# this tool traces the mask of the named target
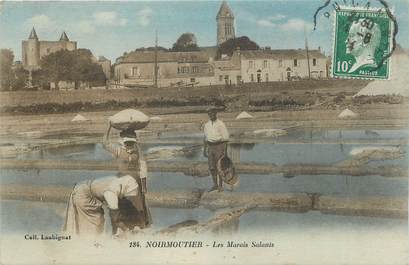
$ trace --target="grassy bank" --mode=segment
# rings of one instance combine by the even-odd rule
[[[4,114],[15,113],[59,113],[85,111],[116,110],[125,108],[148,107],[187,107],[206,106],[210,104],[218,103],[227,105],[230,109],[243,108],[243,106],[251,107],[255,110],[260,107],[270,107],[274,109],[285,109],[296,107],[310,106],[332,97],[337,97],[342,100],[346,96],[351,96],[367,85],[368,81],[354,80],[302,80],[304,81],[244,84],[237,86],[217,86],[172,88],[121,89],[86,90],[34,91],[0,92],[0,112]]]

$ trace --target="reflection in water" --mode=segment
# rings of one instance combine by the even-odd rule
[[[202,150],[203,150],[201,146],[193,146],[190,148],[184,148],[185,152],[183,154],[184,157],[189,160],[193,160],[198,159],[203,152]]]
[[[228,155],[234,163],[238,163],[241,162],[241,154],[240,156],[241,150],[251,151],[255,146],[255,144],[253,143],[232,143],[228,145]]]
[[[373,217],[352,216],[330,215],[324,215],[319,212],[313,211],[301,214],[297,213],[292,213],[268,211],[249,211],[240,218],[239,230],[242,234],[247,231],[254,232],[254,230],[259,230],[268,235],[273,235],[284,231],[304,234],[307,230],[319,228],[322,231],[342,231],[359,235],[366,231],[382,230],[387,231],[397,229],[396,233],[402,233],[407,234],[408,228],[408,221],[404,219],[383,218]]]
[[[233,218],[233,219],[229,221],[224,223],[213,230],[214,234],[221,235],[232,235],[236,234],[239,230],[240,218]]]
[[[240,156],[241,144],[229,144],[228,149],[228,155],[233,162],[234,163],[239,163],[240,161]]]
[[[378,137],[381,135],[375,131],[369,130],[365,130],[365,135],[376,137]]]
[[[407,196],[408,187],[407,179],[397,178],[388,179],[380,176],[364,176],[360,177],[346,176],[328,176],[324,175],[310,176],[302,176],[298,175],[292,178],[284,178],[280,175],[241,175],[241,184],[236,191],[241,192],[299,193],[303,192],[337,196],[371,196],[375,195],[392,196]],[[341,144],[282,144],[278,143],[242,144],[229,144],[228,154],[235,163],[242,162],[248,162],[275,164],[279,165],[300,163],[330,165],[349,158],[350,151],[354,148],[367,147],[368,145],[343,144],[341,140]],[[294,214],[267,212],[252,212],[244,215],[241,219],[226,225],[222,230],[227,233],[253,229],[276,229],[289,228],[302,231],[301,227],[308,225],[313,226],[326,223],[328,227],[336,227],[341,224],[346,226],[354,224],[380,226],[386,225],[405,226],[408,221],[373,218],[343,217],[324,215],[318,213]],[[58,231],[62,223],[62,216],[65,206],[60,204],[21,202],[7,202],[1,201],[1,208],[5,214],[2,215],[1,231]],[[102,177],[116,173],[114,172],[88,171],[40,170],[1,170],[1,184],[62,185],[71,187],[75,183],[85,179]],[[325,138],[330,139],[381,138],[407,138],[407,132],[403,130],[379,130],[375,131],[339,130],[291,130],[288,135],[282,137],[288,139],[306,139]],[[111,155],[103,149],[100,144],[63,147],[22,155],[19,159],[57,159],[80,160],[95,160],[106,161],[112,159]],[[190,178],[178,173],[162,173],[156,172],[149,174],[149,185],[151,191],[189,191],[197,189],[206,189],[210,184],[210,178]],[[189,209],[167,209],[153,208],[154,226],[163,227],[191,219],[202,222],[212,217],[213,213],[203,208]],[[191,151],[172,159],[180,161],[205,161],[200,148],[193,148]],[[393,164],[400,166],[408,166],[408,145],[402,147],[406,151],[405,158],[387,161],[376,161],[375,166]],[[158,145],[143,145],[144,150]]]
[[[45,159],[62,160],[66,159],[73,160],[100,160],[104,161],[112,159],[112,155],[108,152],[104,150],[101,144],[83,144],[79,145],[75,145],[63,146],[57,148],[53,148],[42,150],[34,151],[30,153],[25,153],[18,156],[17,159]]]
[[[336,231],[353,231],[359,234],[366,230],[384,230],[397,229],[396,233],[407,234],[407,227],[408,221],[404,219],[351,216],[329,215],[313,211],[305,213],[292,213],[269,211],[249,211],[240,218],[233,221],[216,230],[216,234],[230,234],[260,231],[273,235],[278,232],[289,231],[304,233],[306,230],[319,227],[320,229]],[[0,224],[0,233],[4,235],[17,233],[21,234],[30,233],[60,233],[63,224],[65,215],[65,204],[59,203],[53,203],[4,200],[0,202],[0,206],[3,212]],[[157,230],[188,220],[196,220],[200,223],[204,223],[214,216],[215,212],[214,212],[201,207],[193,209],[177,209],[151,208],[154,223],[153,228]],[[106,233],[110,234],[109,217],[106,215]]]
[[[253,143],[244,143],[240,144],[241,148],[244,150],[252,150],[255,146],[255,144]]]
[[[275,143],[246,143],[238,144],[230,143],[228,150],[228,154],[235,163],[244,162],[266,163],[279,165],[303,163],[304,164],[315,164],[330,165],[350,158],[349,152],[354,148],[368,146],[368,144],[347,144],[343,143],[342,139],[372,139],[376,137],[388,139],[396,139],[407,138],[408,134],[406,130],[375,130],[377,131],[351,130],[301,129],[290,129],[287,135],[279,137],[284,140],[299,139],[336,139],[341,140],[339,144],[331,144],[311,143],[307,144]],[[53,159],[94,160],[105,161],[113,159],[111,154],[105,151],[100,144],[81,145],[64,147],[30,153],[19,156],[19,159]],[[197,148],[190,148],[186,145],[179,145],[174,145],[189,151],[187,152],[181,152],[177,156],[168,157],[164,160],[177,161],[200,161],[204,162],[208,160],[203,156],[201,147]],[[382,164],[390,164],[407,165],[407,154],[403,159],[391,161],[380,161],[376,163]],[[157,148],[163,146],[156,144],[141,144],[144,152],[151,148]],[[409,147],[405,145],[403,148],[407,152]],[[176,141],[181,138],[174,138]]]
[[[346,139],[407,139],[409,136],[409,129],[400,129],[396,130],[392,129],[389,130],[385,129],[379,130],[362,130],[346,129],[342,130],[336,129],[320,129],[318,130],[314,128],[296,128],[288,130],[288,135],[279,137],[282,139],[337,139],[341,138]]]
[[[11,234],[16,232],[21,233],[31,233],[42,232],[57,233],[61,232],[65,218],[66,204],[62,203],[40,202],[5,200],[0,200],[0,207],[3,213],[1,217],[0,230],[0,234]],[[191,219],[197,220],[201,224],[213,216],[213,212],[203,208],[187,209],[177,209],[151,208],[151,212],[153,220],[153,227],[156,229],[161,229],[177,223]],[[107,209],[105,209],[105,233],[111,234],[110,220]]]

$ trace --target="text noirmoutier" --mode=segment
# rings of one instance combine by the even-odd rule
[[[239,242],[233,241],[218,242],[214,241],[210,244],[200,241],[146,241],[145,248],[199,248],[204,247],[223,248],[225,247],[230,248],[236,248],[259,247],[274,247],[274,243],[271,242],[255,241],[248,242],[244,241]]]

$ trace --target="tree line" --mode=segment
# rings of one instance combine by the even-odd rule
[[[14,65],[14,53],[9,49],[0,49],[0,90],[14,90],[35,89],[39,88],[46,89],[50,89],[50,83],[55,84],[55,89],[59,89],[59,82],[64,81],[73,83],[76,90],[80,85],[85,83],[87,86],[100,85],[105,85],[106,79],[101,66],[94,61],[91,51],[87,49],[79,49],[71,51],[65,50],[60,50],[43,57],[40,62],[40,68],[31,72],[31,87],[29,87],[29,72],[20,65]],[[259,45],[245,36],[227,40],[218,47],[216,59],[219,59],[224,54],[231,56],[235,50],[255,50],[259,49]],[[138,48],[134,51],[153,51],[156,49],[163,51],[183,52],[196,51],[200,51],[196,38],[193,33],[183,33],[177,40],[170,49],[159,47]],[[128,54],[124,52],[124,57]]]
[[[26,86],[26,80],[28,73],[21,67],[13,67],[14,61],[14,56],[13,52],[9,49],[0,49],[0,86],[1,90],[17,90],[22,88]]]
[[[54,82],[55,89],[59,89],[59,82],[64,81],[73,83],[75,89],[78,89],[81,83],[85,83],[87,86],[98,85],[105,85],[106,79],[102,67],[94,61],[92,53],[87,49],[79,49],[71,51],[65,50],[60,50],[43,57],[40,62],[40,68],[32,71],[31,81],[32,87],[28,87],[29,73],[22,65],[14,65],[14,55],[12,51],[8,49],[1,49],[0,52],[0,79],[1,90],[16,90],[35,89],[39,88],[46,89],[50,89],[50,84]]]
[[[134,50],[134,52],[147,51],[155,51],[156,48],[158,51],[171,52],[184,52],[199,51],[201,50],[197,43],[196,36],[192,33],[183,33],[177,40],[170,49],[165,48],[161,46],[156,47],[138,48]],[[241,50],[256,50],[260,49],[259,45],[255,42],[251,40],[246,36],[242,36],[236,38],[230,39],[223,43],[218,46],[217,52],[216,59],[220,59],[223,54],[230,56],[234,53],[233,52],[239,48]],[[127,51],[122,55],[124,56],[128,55]]]

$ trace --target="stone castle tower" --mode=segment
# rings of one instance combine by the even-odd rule
[[[58,41],[40,41],[34,28],[33,28],[27,40],[22,41],[22,61],[23,65],[26,69],[31,70],[38,69],[40,66],[40,62],[41,58],[47,55],[62,49],[69,50],[77,50],[77,42],[73,41],[70,41],[66,33],[64,31]]]
[[[235,34],[234,17],[233,13],[228,5],[226,1],[223,1],[219,10],[216,18],[217,24],[217,45],[219,45],[228,40],[231,39],[235,38]]]
[[[33,28],[28,39],[25,44],[23,41],[23,65],[28,68],[36,68],[40,63],[40,46],[38,37],[34,28]]]

